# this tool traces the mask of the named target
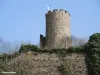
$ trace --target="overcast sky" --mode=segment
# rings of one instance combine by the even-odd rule
[[[50,10],[57,9],[64,9],[68,11],[71,15],[71,34],[76,36],[79,37],[86,37],[92,35],[93,33],[100,32],[100,4],[99,0],[0,0],[0,36],[1,36],[6,40],[8,40],[12,42],[17,40],[18,41],[24,40],[25,41],[29,41],[33,43],[34,44],[38,44],[39,42],[39,38],[40,34],[46,35],[45,34],[45,14],[47,11],[47,7],[45,6],[49,6],[50,8]]]

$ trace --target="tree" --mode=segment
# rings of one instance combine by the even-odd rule
[[[7,41],[6,41],[2,38],[0,36],[0,53],[4,53],[11,54],[16,52],[19,51],[20,46],[21,44],[19,42],[15,41],[14,43]]]
[[[88,39],[84,38],[79,38],[75,36],[72,35],[71,37],[72,41],[72,46],[80,46],[85,44],[86,42],[87,44]]]

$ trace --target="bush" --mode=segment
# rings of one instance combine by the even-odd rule
[[[90,37],[89,41],[88,42],[85,46],[86,54],[87,52],[86,60],[88,67],[90,75],[100,75],[100,33],[96,33],[91,36]]]
[[[22,53],[22,52],[33,51],[38,51],[39,50],[38,46],[30,44],[26,44],[28,45],[21,45],[19,52]]]

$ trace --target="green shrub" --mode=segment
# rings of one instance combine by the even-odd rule
[[[72,66],[71,63],[64,62],[63,64],[62,64],[58,67],[60,72],[61,72],[62,75],[76,75],[75,72],[71,66]]]
[[[91,36],[90,37],[88,42],[85,46],[85,50],[87,55],[86,58],[86,60],[89,72],[90,75],[100,75],[100,33],[96,33]]]
[[[38,46],[30,44],[24,45],[25,44],[21,45],[19,52],[22,53],[22,52],[33,51],[38,51],[39,50]]]

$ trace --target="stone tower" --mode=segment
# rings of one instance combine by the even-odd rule
[[[43,37],[43,35],[40,35],[40,42],[41,48],[53,49],[62,48],[67,48],[71,46],[71,40],[69,39],[70,37],[70,16],[69,12],[65,11],[67,10],[59,9],[60,10],[56,9],[52,11],[51,10],[46,13],[46,37]]]

